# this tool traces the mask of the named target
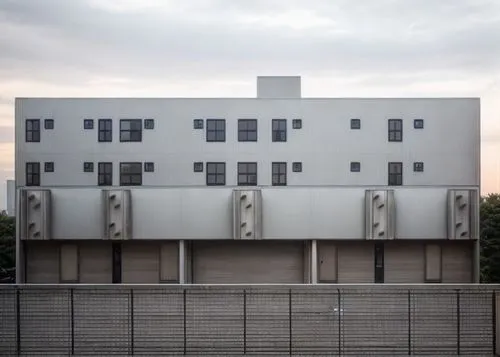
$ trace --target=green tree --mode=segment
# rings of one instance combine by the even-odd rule
[[[16,251],[15,242],[15,218],[7,216],[4,212],[0,212],[0,268],[10,269],[15,267],[15,249]]]
[[[481,198],[480,209],[480,226],[481,248],[481,283],[500,283],[500,194],[491,194]]]

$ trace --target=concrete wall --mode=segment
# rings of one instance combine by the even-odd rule
[[[95,186],[97,182],[97,165],[94,173],[83,173],[83,162],[109,161],[114,163],[113,184],[119,185],[119,162],[155,162],[155,173],[143,173],[143,186],[206,186],[205,173],[193,173],[193,162],[226,161],[226,185],[237,185],[237,161],[258,161],[258,184],[264,186],[271,185],[271,161],[288,161],[288,185],[388,185],[388,161],[403,161],[403,184],[407,186],[452,185],[479,186],[479,99],[16,99],[16,186],[25,185],[25,163],[29,161],[42,162],[54,161],[55,173],[41,173],[41,185],[46,186]],[[127,118],[155,118],[155,130],[143,130],[142,142],[119,142],[119,120]],[[206,130],[193,129],[193,119],[226,118],[226,142],[206,142]],[[258,118],[258,142],[237,142],[237,122],[239,118]],[[29,118],[41,118],[41,143],[25,143],[25,120]],[[288,118],[287,142],[271,142],[271,122],[273,118]],[[113,143],[98,143],[97,118],[113,118]],[[388,142],[388,122],[390,118],[403,118],[403,142]],[[361,118],[361,130],[350,130],[350,118]],[[44,118],[54,118],[54,130],[43,130]],[[84,118],[94,119],[94,130],[83,130]],[[424,129],[413,129],[413,121],[416,117],[424,119]],[[350,172],[350,161],[361,162],[361,172]],[[414,161],[424,161],[424,172],[413,172]],[[303,171],[294,173],[291,169],[291,162],[302,162]],[[302,129],[292,129],[293,118],[302,118]]]

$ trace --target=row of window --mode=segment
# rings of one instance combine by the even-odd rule
[[[120,164],[120,186],[142,185],[142,172],[155,172],[155,166],[153,162],[126,162]],[[210,186],[226,185],[226,162],[206,162],[206,184]],[[237,166],[237,183],[241,186],[252,186],[257,185],[257,162],[239,162]],[[287,162],[272,162],[272,186],[283,186],[287,185]],[[98,185],[103,186],[112,186],[112,181],[113,166],[111,162],[98,162]],[[28,162],[26,165],[26,186],[40,186],[40,162]],[[388,165],[388,185],[402,185],[403,176],[402,162],[390,162]],[[83,162],[83,171],[89,173],[94,172],[94,162]],[[350,162],[350,168],[351,172],[360,172],[361,168],[360,162]],[[54,162],[44,162],[44,172],[54,172]],[[302,162],[292,162],[292,172],[302,172]],[[424,166],[423,162],[414,162],[413,168],[415,172],[423,172]],[[193,166],[194,172],[203,172],[203,162],[195,162]]]
[[[142,142],[143,119],[120,119],[120,142]],[[226,142],[226,123],[225,119],[206,119],[206,142]],[[238,119],[238,141],[243,142],[256,142],[258,138],[257,135],[257,119]],[[287,142],[287,119],[272,119],[272,142]],[[391,142],[402,142],[403,124],[402,119],[388,119],[388,140]],[[40,142],[40,119],[26,119],[26,142]],[[112,142],[112,119],[98,119],[98,142]],[[92,130],[94,127],[94,119],[84,119],[84,130]],[[144,119],[144,129],[150,130],[154,129],[154,119]],[[351,129],[361,129],[361,119],[351,119]],[[194,119],[194,129],[204,129],[204,124],[203,119]],[[50,130],[54,128],[54,119],[45,119],[44,128]],[[293,119],[292,123],[293,129],[302,129],[302,119]],[[414,119],[414,129],[423,129],[423,119]]]

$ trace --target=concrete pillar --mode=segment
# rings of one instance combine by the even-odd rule
[[[317,256],[318,258],[317,249],[317,240],[312,240],[311,245],[311,260],[310,258],[311,266],[311,284],[317,284],[318,282],[318,267]]]
[[[180,240],[179,243],[179,283],[181,284],[185,284],[187,283],[186,264],[186,244],[185,240]]]

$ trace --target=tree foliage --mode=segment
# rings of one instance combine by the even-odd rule
[[[481,261],[481,283],[500,283],[500,194],[492,194],[481,198],[480,211]]]
[[[0,215],[0,268],[9,269],[14,268],[15,266],[15,218],[7,216],[5,212],[1,212]]]

